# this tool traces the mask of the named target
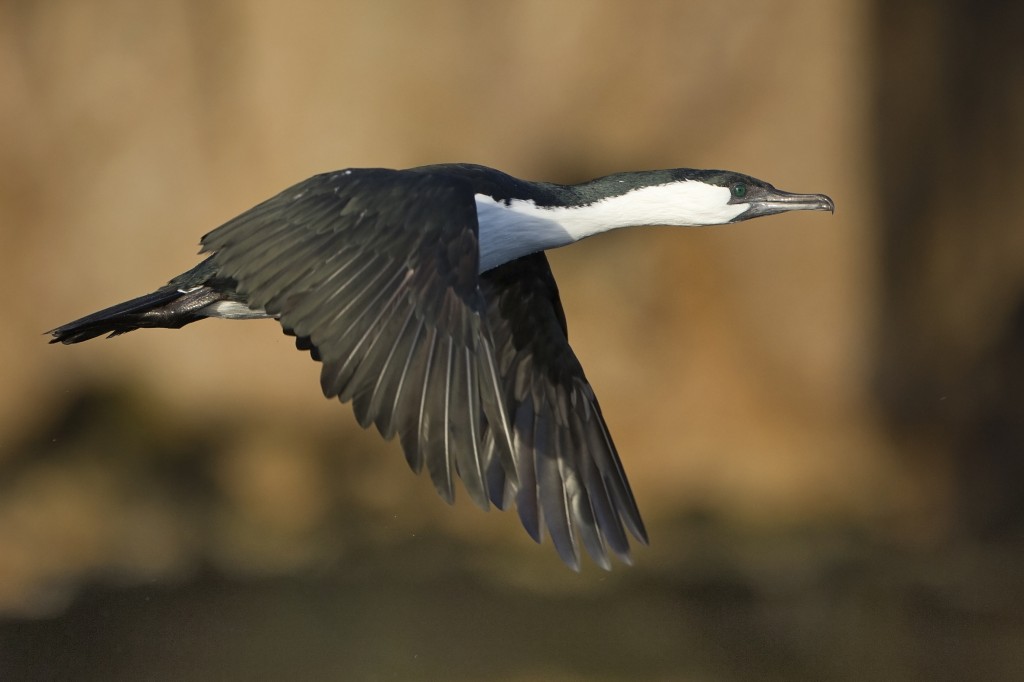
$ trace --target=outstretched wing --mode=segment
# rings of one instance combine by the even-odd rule
[[[609,569],[608,549],[628,563],[630,549],[624,528],[646,545],[646,532],[624,472],[593,391],[567,339],[567,326],[554,279],[544,253],[535,253],[481,274],[480,286],[488,305],[487,321],[495,343],[506,409],[512,422],[515,465],[519,481],[507,479],[499,466],[487,471],[490,497],[500,508],[508,496],[514,498],[523,525],[534,539],[540,541],[542,526],[547,529],[562,560],[576,569],[579,564],[578,541],[599,565]]]
[[[478,283],[478,225],[472,186],[458,178],[416,172],[368,169],[322,174],[299,183],[214,230],[202,239],[203,251],[212,252],[219,276],[232,277],[250,308],[262,308],[279,319],[287,333],[297,336],[297,345],[322,362],[321,385],[325,396],[352,402],[358,421],[366,428],[373,422],[386,439],[398,434],[410,466],[417,472],[425,465],[437,490],[449,503],[453,498],[453,476],[459,475],[473,501],[487,509],[486,470],[498,470],[515,479],[511,439],[493,343],[484,317],[488,308]]]
[[[565,320],[552,275],[542,252],[479,274],[478,224],[472,185],[450,174],[369,169],[323,174],[295,185],[203,237],[203,250],[211,252],[218,276],[232,278],[248,306],[277,317],[298,344],[323,363],[320,382],[326,396],[352,402],[358,420],[365,428],[374,423],[386,439],[398,434],[410,466],[417,472],[425,466],[442,498],[453,500],[453,478],[457,473],[474,501],[486,509],[489,500],[501,507],[512,497],[526,530],[538,541],[545,526],[562,560],[578,569],[580,542],[602,567],[609,568],[608,550],[628,561],[629,547],[625,529],[646,544],[645,529],[592,389],[567,341]]]

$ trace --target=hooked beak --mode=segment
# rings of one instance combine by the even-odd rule
[[[833,200],[825,194],[795,194],[771,188],[770,190],[765,190],[756,197],[751,197],[747,201],[751,206],[733,220],[735,222],[757,217],[771,215],[785,212],[805,210],[812,211],[828,211],[834,214],[835,208]]]

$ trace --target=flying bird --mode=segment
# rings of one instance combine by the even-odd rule
[[[51,330],[51,343],[73,344],[102,335],[114,336],[143,327],[178,328],[209,317],[236,319],[273,318],[320,364],[323,395],[351,403],[360,426],[374,425],[386,440],[397,435],[412,470],[426,469],[439,494],[450,503],[454,497],[453,478],[460,477],[470,498],[483,509],[514,504],[525,530],[539,543],[546,530],[563,562],[578,571],[581,545],[597,564],[609,570],[611,555],[630,563],[629,534],[646,545],[647,532],[593,390],[567,339],[566,317],[544,252],[617,227],[660,225],[697,226],[726,224],[791,211],[834,211],[833,200],[822,194],[790,194],[749,176],[729,171],[676,169],[618,173],[575,185],[524,181],[480,164],[442,164],[402,170],[351,169],[314,175],[254,207],[202,237],[200,250],[209,257],[154,292],[116,305]]]

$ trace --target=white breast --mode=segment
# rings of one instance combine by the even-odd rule
[[[749,208],[749,203],[730,204],[730,189],[695,181],[682,181],[639,188],[582,206],[539,207],[531,200],[512,199],[507,205],[481,193],[475,196],[480,230],[480,268],[482,272],[530,253],[560,247],[598,233],[623,227],[649,225],[705,226],[728,223]]]
[[[507,262],[538,251],[566,245],[576,240],[557,220],[550,209],[539,208],[532,201],[514,200],[509,206],[486,195],[476,194],[476,202],[479,227],[480,272],[484,272]]]

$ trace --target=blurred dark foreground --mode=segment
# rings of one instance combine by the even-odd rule
[[[397,521],[394,513],[353,502],[376,475],[360,458],[337,456],[344,443],[326,427],[316,435],[309,465],[324,487],[325,503],[307,523],[287,518],[300,499],[278,509],[249,509],[223,472],[234,456],[228,419],[187,420],[145,395],[116,386],[77,395],[35,432],[25,435],[17,450],[30,473],[43,457],[57,470],[88,478],[124,510],[119,517],[100,517],[118,548],[99,542],[91,572],[67,566],[74,547],[44,546],[34,558],[35,593],[25,603],[52,610],[0,622],[0,680],[219,680],[280,679],[451,680],[907,679],[1014,680],[1024,673],[1024,585],[1020,544],[974,541],[914,551],[844,522],[785,528],[741,527],[696,508],[675,519],[661,519],[651,528],[652,547],[635,550],[635,565],[605,573],[588,563],[579,576],[559,565],[550,546],[521,541],[512,515],[458,510],[509,527],[504,539],[479,540],[441,524]],[[91,535],[90,501],[64,498],[59,508],[73,512],[67,541]],[[14,472],[0,492],[9,505],[42,485]],[[405,482],[419,482],[423,510],[446,512],[423,479],[407,474]],[[66,571],[39,583],[48,556]],[[73,575],[97,575],[80,586]],[[147,545],[147,533],[163,535]]]

